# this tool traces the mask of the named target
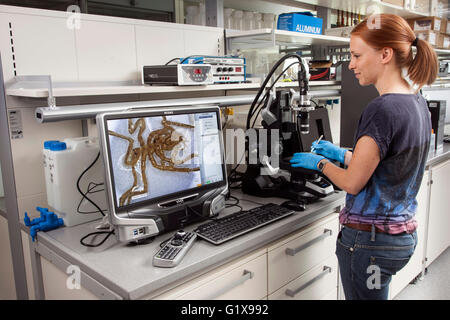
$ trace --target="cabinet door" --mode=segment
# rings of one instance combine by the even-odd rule
[[[294,238],[282,245],[268,252],[268,286],[269,294],[273,292],[304,273],[331,256],[335,256],[336,239],[339,229],[339,225],[337,216],[336,214],[332,220],[315,227],[308,232]]]
[[[338,265],[336,256],[332,256],[285,286],[274,292],[273,294],[269,295],[269,300],[319,300],[330,299],[337,300],[337,286],[338,276],[337,267]]]
[[[435,260],[450,244],[450,234],[449,230],[450,226],[450,174],[450,161],[447,161],[432,168],[432,178],[430,207],[428,227],[428,239],[426,251],[427,252],[426,256],[427,260],[426,265],[427,266]]]
[[[418,223],[417,235],[418,239],[417,246],[413,255],[407,265],[394,276],[393,277],[390,286],[390,298],[394,297],[410,283],[415,277],[421,273],[424,257],[425,240],[426,234],[425,230],[426,224],[427,203],[428,187],[428,179],[429,171],[427,170],[424,175],[419,191],[416,198],[418,203],[417,213],[415,217]]]

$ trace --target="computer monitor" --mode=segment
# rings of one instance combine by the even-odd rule
[[[120,241],[130,241],[137,240],[182,227],[202,217],[215,215],[224,207],[227,184],[224,151],[220,121],[220,111],[218,107],[207,107],[190,106],[171,108],[156,108],[141,110],[105,113],[97,116],[97,121],[105,170],[105,177],[111,224],[115,226],[116,235]]]

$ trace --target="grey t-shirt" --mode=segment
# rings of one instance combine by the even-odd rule
[[[371,136],[379,147],[380,162],[373,174],[363,189],[356,195],[347,194],[345,208],[341,211],[340,223],[363,223],[374,224],[379,228],[391,233],[397,233],[407,231],[405,225],[414,217],[417,206],[416,198],[422,179],[429,148],[431,131],[431,120],[426,101],[420,94],[385,94],[372,100],[364,111],[359,121],[354,141],[354,147],[361,136]]]

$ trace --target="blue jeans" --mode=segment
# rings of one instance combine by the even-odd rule
[[[386,234],[355,230],[344,226],[337,237],[336,253],[338,260],[341,279],[346,299],[351,300],[357,299],[362,300],[366,299],[373,300],[386,300],[388,296],[389,284],[393,276],[407,264],[414,251],[417,244],[417,236],[416,232],[410,234],[406,233],[395,235]]]

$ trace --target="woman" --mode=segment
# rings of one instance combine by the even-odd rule
[[[429,148],[431,129],[431,122],[426,102],[422,96],[416,93],[403,76],[402,71],[406,72],[411,82],[419,87],[434,82],[437,75],[438,64],[436,54],[428,43],[417,38],[405,20],[398,16],[389,14],[382,14],[370,17],[359,24],[352,30],[350,43],[351,61],[349,66],[362,86],[374,85],[380,96],[371,101],[361,115],[355,137],[353,152],[339,148],[327,141],[313,142],[314,153],[296,153],[291,161],[293,167],[302,167],[321,171],[333,182],[347,193],[345,204],[339,218],[343,227],[338,236],[336,250],[344,292],[347,299],[387,299],[389,284],[393,275],[407,264],[414,251],[417,242],[415,213],[417,206],[416,196],[422,179]],[[336,160],[349,167],[343,170],[326,159]],[[379,19],[377,24],[370,23],[371,19]],[[412,47],[417,47],[414,59]]]

